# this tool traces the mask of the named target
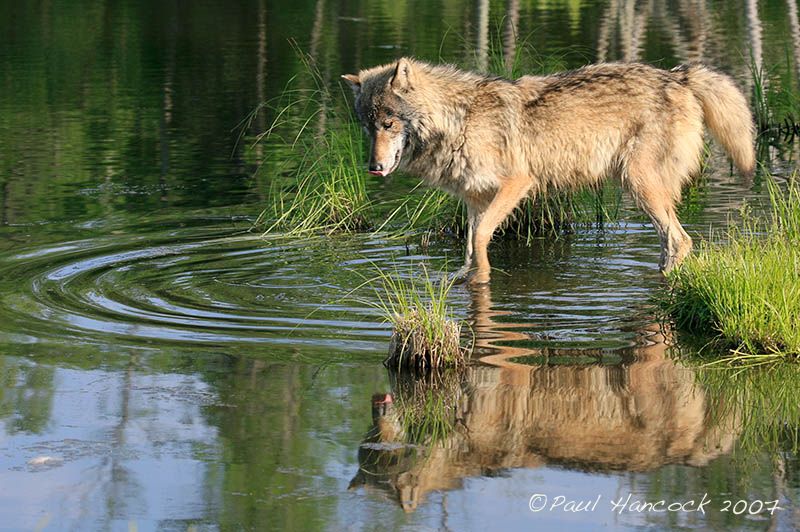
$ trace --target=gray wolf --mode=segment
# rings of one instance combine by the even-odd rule
[[[477,283],[489,282],[490,270],[487,247],[496,229],[527,195],[535,195],[549,188],[562,189],[593,185],[606,178],[617,177],[651,219],[661,240],[660,270],[667,272],[680,263],[691,250],[692,240],[680,224],[675,211],[684,184],[699,170],[705,124],[743,174],[751,175],[755,166],[753,119],[745,98],[729,77],[700,64],[683,65],[668,71],[637,63],[597,64],[548,76],[525,76],[512,80],[469,72],[446,65],[432,65],[406,57],[395,62],[343,76],[355,93],[355,112],[371,139],[370,173],[386,176],[399,168],[424,179],[427,183],[450,192],[465,202],[468,220],[465,264],[456,275]]]

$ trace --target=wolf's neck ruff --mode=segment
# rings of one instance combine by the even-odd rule
[[[405,97],[412,110],[408,113],[414,157],[409,157],[402,168],[422,178],[429,184],[443,189],[462,198],[472,198],[476,201],[495,192],[499,185],[498,176],[493,173],[479,173],[475,171],[475,160],[470,153],[471,119],[484,103],[475,88],[486,84],[489,78],[472,73],[459,71],[451,67],[422,64],[416,76],[417,84],[413,93]],[[494,135],[504,135],[499,129]],[[489,130],[477,133],[485,135]],[[509,121],[504,118],[500,123]]]
[[[469,240],[464,271],[476,266],[472,281],[485,282],[490,277],[486,247],[495,229],[523,198],[549,188],[573,188],[595,184],[611,176],[620,179],[652,221],[661,239],[661,268],[666,271],[678,264],[691,249],[691,240],[676,218],[675,205],[680,199],[682,187],[699,168],[705,123],[744,174],[754,169],[753,124],[746,100],[729,77],[697,64],[666,71],[641,64],[600,64],[549,76],[525,76],[513,81],[402,58],[395,63],[379,66],[344,77],[354,90],[356,112],[372,141],[370,169],[379,169],[382,176],[400,167],[461,198],[467,206]]]

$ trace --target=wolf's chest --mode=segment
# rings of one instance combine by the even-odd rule
[[[488,171],[475,164],[475,160],[468,157],[461,153],[444,150],[438,152],[430,153],[409,165],[409,169],[424,180],[428,185],[438,188],[463,199],[470,197],[477,197],[495,192],[499,186],[497,173]]]

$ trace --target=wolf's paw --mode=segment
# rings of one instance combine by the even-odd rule
[[[480,272],[482,271],[475,271],[469,276],[468,280],[468,284],[471,286],[484,285],[489,283],[490,279],[490,275],[488,271]]]

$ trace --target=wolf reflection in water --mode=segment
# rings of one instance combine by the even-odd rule
[[[616,365],[586,364],[522,364],[514,361],[521,357],[573,357],[600,356],[601,350],[534,349],[494,345],[498,340],[506,343],[530,338],[508,323],[497,324],[493,318],[503,313],[493,310],[488,286],[473,291],[472,316],[478,350],[494,352],[461,373],[428,384],[393,375],[392,393],[373,395],[372,425],[359,450],[359,470],[349,486],[381,491],[398,500],[405,511],[414,511],[430,491],[460,488],[462,479],[508,468],[533,468],[553,464],[589,471],[649,471],[668,464],[704,465],[716,457],[731,452],[740,422],[730,409],[712,408],[693,370],[668,357],[665,333],[655,324],[640,330],[640,345],[615,352],[623,361]],[[451,407],[447,409],[452,427],[440,441],[422,445],[402,421],[404,410],[430,394],[447,398]],[[729,412],[719,416],[718,410]]]

